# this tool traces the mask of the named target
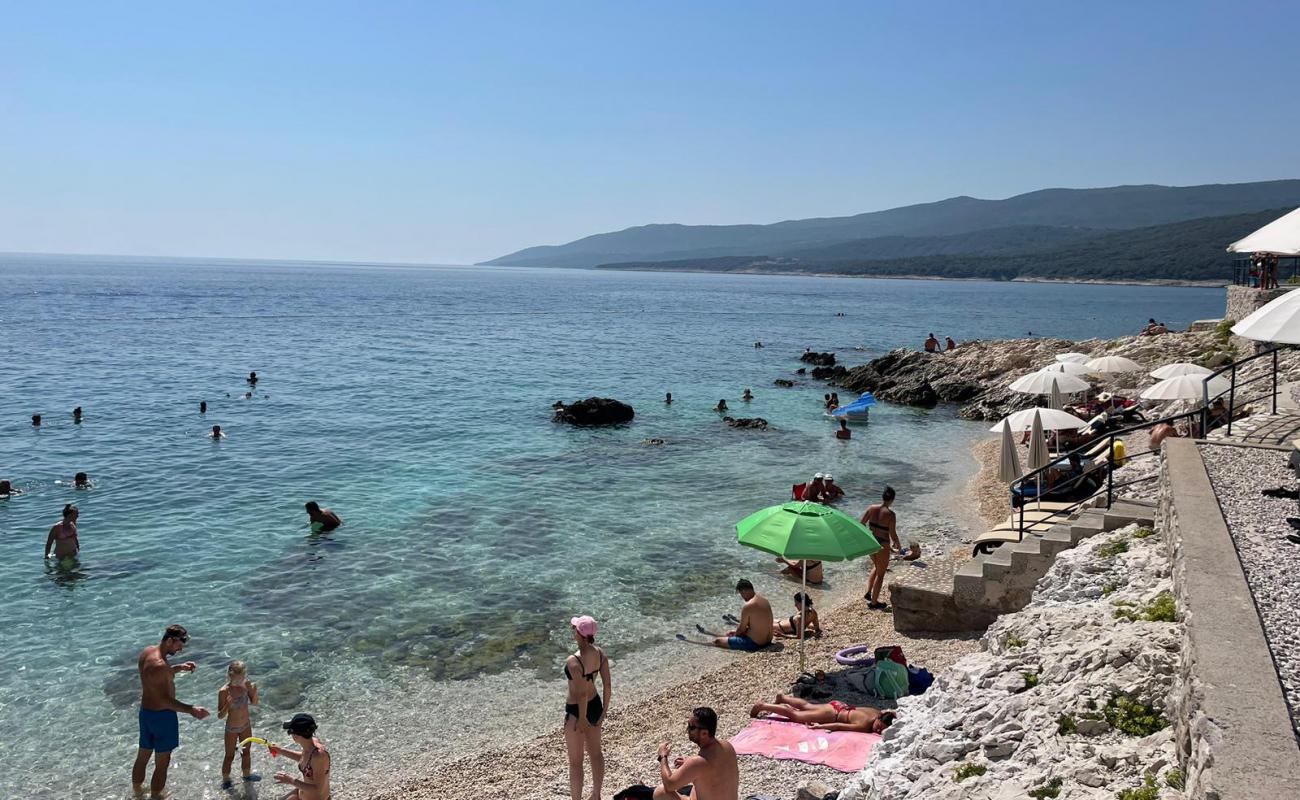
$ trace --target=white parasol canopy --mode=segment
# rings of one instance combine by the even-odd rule
[[[1227,247],[1227,252],[1265,253],[1288,256],[1300,255],[1300,207],[1259,229],[1246,237],[1231,244]]]
[[[1013,439],[1010,426],[1001,425],[1002,435],[999,474],[999,480],[1004,483],[1011,483],[1021,478],[1023,474],[1019,460],[1017,448]]]
[[[1232,327],[1232,332],[1249,339],[1284,344],[1300,344],[1300,292],[1290,291],[1254,311]]]
[[[1015,432],[1021,432],[1032,429],[1035,413],[1038,413],[1041,425],[1044,430],[1076,430],[1089,425],[1086,421],[1065,411],[1047,408],[1030,408],[1013,413],[990,428],[990,432],[997,433],[1001,432],[1005,429]]]
[[[1040,372],[1062,373],[1074,376],[1081,376],[1088,375],[1091,371],[1083,363],[1070,361],[1062,362],[1058,361],[1041,368]]]
[[[1158,380],[1187,375],[1210,375],[1214,370],[1189,362],[1175,362],[1161,367],[1148,374]]]
[[[1096,373],[1117,373],[1143,371],[1143,367],[1130,359],[1120,356],[1104,356],[1088,361],[1085,365],[1089,371]]]
[[[1198,400],[1204,398],[1205,381],[1204,376],[1194,375],[1182,375],[1163,380],[1142,391],[1140,397],[1144,399],[1163,401],[1180,400]],[[1220,376],[1209,380],[1208,392],[1211,397],[1219,395],[1230,387],[1229,380]]]
[[[1059,362],[1070,362],[1083,363],[1089,360],[1092,357],[1084,353],[1070,352],[1069,353],[1059,354],[1055,356],[1055,360]]]
[[[1060,391],[1071,393],[1088,391],[1090,387],[1086,381],[1078,377],[1058,372],[1045,372],[1039,371],[1023,376],[1010,384],[1008,388],[1016,392],[1027,394],[1049,394],[1052,390],[1054,380]]]

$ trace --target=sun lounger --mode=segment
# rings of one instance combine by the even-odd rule
[[[1022,520],[1026,525],[1049,521],[1058,522],[1062,521],[1069,516],[1069,510],[1072,506],[1066,509],[1051,509],[1045,508],[1041,510],[1032,507],[1032,505],[1027,505],[1022,517],[1021,512],[1013,511],[1004,523],[998,526],[1018,526]],[[1044,506],[1049,505],[1044,502]]]

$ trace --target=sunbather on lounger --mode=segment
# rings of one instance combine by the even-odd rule
[[[750,716],[756,718],[763,714],[773,714],[797,723],[804,724],[811,728],[832,731],[845,731],[869,733],[881,733],[894,722],[895,712],[883,711],[869,707],[859,707],[833,700],[825,704],[812,703],[797,697],[778,694],[775,704],[758,703],[751,708]]]

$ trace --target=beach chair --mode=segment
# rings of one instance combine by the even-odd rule
[[[806,482],[802,483],[792,485],[792,499],[796,501],[804,500],[804,495],[806,488]]]

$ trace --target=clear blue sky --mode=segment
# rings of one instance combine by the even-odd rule
[[[848,214],[959,195],[1001,197],[1045,187],[1236,182],[1300,176],[1295,142],[1300,134],[1300,4],[1292,2],[917,2],[877,3],[643,2],[53,3],[2,1],[0,9],[0,250],[439,262],[479,261],[516,249],[649,222],[730,223]]]

